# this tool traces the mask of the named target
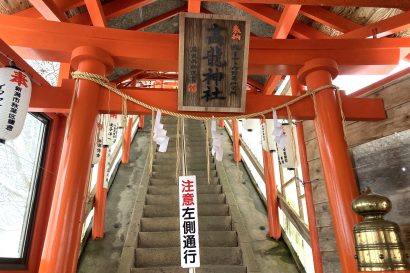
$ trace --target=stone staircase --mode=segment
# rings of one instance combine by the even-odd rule
[[[188,272],[188,269],[180,268],[179,218],[178,211],[178,188],[175,177],[176,166],[176,150],[175,146],[176,132],[176,119],[164,118],[164,127],[171,138],[167,153],[156,153],[154,158],[152,175],[149,181],[136,244],[134,268],[130,269],[132,273],[177,273]],[[200,244],[201,266],[195,273],[244,273],[248,271],[243,263],[242,253],[238,243],[237,233],[233,229],[232,220],[223,189],[220,185],[215,163],[211,160],[211,181],[208,185],[205,134],[205,128],[202,122],[187,120],[185,124],[186,157],[187,175],[196,175],[198,187],[199,238]]]

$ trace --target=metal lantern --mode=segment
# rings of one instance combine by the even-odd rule
[[[408,270],[409,266],[406,257],[404,246],[400,238],[400,228],[396,223],[389,221],[383,219],[383,216],[391,210],[392,206],[391,201],[386,197],[373,193],[368,187],[363,194],[353,201],[352,206],[354,211],[364,217],[364,221],[354,226],[353,234],[354,233],[356,256],[359,271],[365,271]]]
[[[100,159],[102,154],[103,144],[103,128],[102,124],[98,123],[97,125],[97,129],[95,145],[93,154],[92,165],[94,165],[98,163]]]
[[[7,140],[15,139],[19,136],[22,130],[28,110],[32,89],[31,82],[29,76],[20,70],[14,67],[4,67],[0,69],[0,142],[3,143]]]

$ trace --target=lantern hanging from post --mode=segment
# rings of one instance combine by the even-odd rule
[[[405,252],[404,245],[400,238],[400,228],[396,223],[389,221],[383,219],[383,216],[389,212],[392,207],[392,203],[387,197],[372,193],[370,189],[366,187],[366,190],[356,199],[352,202],[352,209],[357,213],[364,217],[364,221],[355,225],[353,230],[355,242],[355,249],[356,253],[355,257],[357,261],[359,271],[406,271],[410,268],[407,259],[408,255]]]
[[[15,67],[4,67],[0,69],[0,142],[3,143],[7,140],[15,139],[19,136],[23,128],[29,105],[32,89],[32,85],[29,76]]]
[[[279,162],[282,167],[289,169],[295,169],[297,164],[295,156],[295,148],[294,141],[292,138],[292,125],[288,124],[284,124],[282,125],[284,137],[279,139],[284,141],[283,145],[277,141]]]
[[[103,134],[104,136],[103,125],[100,123],[98,123],[97,126],[96,138],[94,150],[93,154],[92,165],[94,165],[98,163],[100,159],[102,154],[103,144]]]

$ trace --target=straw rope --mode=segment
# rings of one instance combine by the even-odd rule
[[[178,117],[177,122],[176,142],[176,153],[177,157],[176,164],[176,170],[175,177],[176,183],[177,185],[179,181],[180,163],[180,142],[180,136],[181,122],[181,118]]]
[[[155,124],[154,117],[154,111],[152,111],[151,124],[151,130],[150,141],[149,158],[150,162],[149,169],[149,176],[151,176],[152,172],[153,165],[154,151],[153,141],[154,127],[154,122]]]
[[[307,90],[304,94],[297,97],[281,105],[258,112],[248,114],[240,115],[236,115],[220,117],[203,117],[182,113],[173,112],[168,110],[152,106],[126,94],[122,92],[118,89],[110,84],[107,78],[96,74],[85,72],[76,71],[72,73],[72,79],[82,79],[91,81],[100,85],[104,87],[125,99],[152,111],[159,111],[164,114],[176,117],[180,117],[204,121],[208,121],[213,119],[218,120],[240,119],[244,119],[261,116],[262,115],[267,114],[273,110],[277,110],[285,108],[309,96],[311,96],[318,92],[328,89],[332,89],[337,91],[340,89],[336,86],[331,84],[329,85],[322,86],[313,90]]]
[[[209,135],[209,125],[208,121],[205,121],[206,137],[206,149],[207,167],[207,181],[209,185],[210,183],[210,158],[209,147],[210,149],[209,140],[210,136]]]

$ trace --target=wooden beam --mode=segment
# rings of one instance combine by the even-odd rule
[[[144,73],[144,70],[136,69],[126,74],[121,76],[113,81],[114,83],[119,84],[123,82],[131,79],[135,76],[141,73]]]
[[[13,60],[15,62],[16,66],[23,70],[25,72],[31,77],[34,86],[35,85],[45,87],[50,87],[51,85],[40,75],[28,64],[12,49],[1,39],[0,40],[0,52],[3,54],[0,54],[0,63],[4,66],[9,64],[9,59]]]
[[[280,81],[282,80],[283,76],[281,75],[271,75],[268,79],[264,86],[263,90],[263,94],[268,95],[272,95]]]
[[[327,1],[319,0],[229,0],[230,3],[249,3],[272,4],[299,4],[303,5],[324,6],[340,6],[363,7],[382,7],[391,8],[410,9],[410,2],[403,0],[325,0]],[[226,1],[220,0],[207,0],[207,2],[224,2]]]
[[[261,20],[266,23],[276,27],[278,24],[281,17],[281,12],[268,5],[254,4],[245,4],[234,2],[227,2],[231,5]],[[298,22],[295,22],[290,32],[294,37],[301,39],[323,39],[330,37],[324,33],[319,31],[314,28]]]
[[[201,0],[188,0],[188,12],[193,13],[200,13],[201,7]]]
[[[91,19],[92,24],[95,26],[101,27],[105,27],[107,26],[107,22],[102,7],[100,0],[84,0],[86,6]]]
[[[156,1],[157,0],[118,0],[102,5],[103,14],[104,13],[107,20],[112,19],[139,8],[141,8]],[[91,24],[90,14],[84,13],[71,17],[70,20],[71,22],[79,24],[83,24],[87,25]]]
[[[272,37],[274,39],[286,39],[291,30],[292,26],[295,22],[296,18],[301,7],[301,5],[285,5],[284,9],[281,15],[280,19]],[[262,92],[266,95],[271,95],[283,77],[280,75],[270,75],[268,80],[265,85]]]
[[[320,23],[328,26],[343,33],[347,32],[352,31],[363,26],[356,23],[346,18],[335,13],[318,6],[303,6],[300,11],[300,13],[307,17]]]
[[[281,15],[278,23],[275,29],[274,33],[272,37],[274,39],[286,39],[289,34],[298,14],[301,7],[301,5],[285,5],[283,11]]]
[[[26,9],[17,12],[13,14],[13,15],[17,16],[33,18],[39,19],[43,19],[44,18],[38,10],[33,7]]]
[[[264,86],[265,85],[253,79],[248,76],[247,80],[247,84],[254,87],[259,90],[262,90]]]
[[[398,79],[410,75],[410,67],[405,69],[404,69],[381,80],[367,86],[350,94],[349,95],[349,96],[354,97],[362,97],[368,95],[369,93],[381,88],[385,88]]]
[[[61,11],[53,1],[54,0],[29,0],[30,2],[41,15],[47,20],[59,22],[66,22],[68,21],[63,11]]]
[[[408,11],[375,23],[367,25],[358,29],[349,32],[344,34],[337,37],[336,38],[350,39],[355,38],[365,38],[372,37],[375,33],[378,38],[387,36],[391,34],[399,32],[403,30],[410,29],[410,11]]]
[[[173,16],[177,15],[181,12],[187,11],[188,7],[185,5],[183,6],[167,12],[159,16],[148,20],[140,24],[133,27],[129,28],[129,30],[142,30],[146,28],[173,17]]]
[[[178,63],[179,36],[174,34],[162,34],[141,32],[54,22],[14,16],[0,15],[0,37],[16,51],[22,58],[63,62],[69,62],[73,50],[79,46],[92,46],[101,48],[113,56],[116,66],[158,71],[177,71]],[[385,39],[327,39],[319,41],[315,40],[285,40],[251,37],[249,55],[249,74],[258,75],[264,74],[279,75],[289,75],[296,74],[300,67],[307,61],[314,58],[332,58],[339,64],[339,74],[360,74],[385,73],[397,65],[399,60],[410,53],[410,39],[403,38]]]
[[[80,6],[83,4],[83,0],[59,0],[54,4],[62,11],[66,11],[66,10]],[[39,18],[37,19],[45,18],[33,7],[16,12],[18,13],[13,14],[19,16],[34,18]]]
[[[70,108],[71,100],[75,82],[74,80],[64,80],[62,87],[34,87],[30,103],[30,111],[37,112],[45,112],[68,113]],[[382,99],[354,98],[342,95],[342,100],[343,110],[347,120],[382,120],[386,118]],[[178,94],[176,89],[152,89],[148,90],[143,88],[121,88],[122,92],[148,104],[163,109],[174,112],[178,112]],[[260,93],[247,93],[246,108],[245,113],[254,113],[271,108],[285,103],[295,98],[295,96],[276,96],[264,95]],[[103,91],[100,96],[99,107],[101,113],[107,113],[118,114],[122,113],[122,98],[115,94],[111,94],[107,91]],[[293,118],[301,120],[310,120],[314,118],[314,111],[312,97],[307,97],[290,106]],[[135,115],[149,115],[152,111],[128,101],[127,108],[127,113]],[[195,116],[221,116],[232,115],[228,113],[198,112],[185,112]],[[286,109],[282,109],[278,111],[278,118],[287,118],[287,113]],[[265,116],[271,119],[271,113]]]

